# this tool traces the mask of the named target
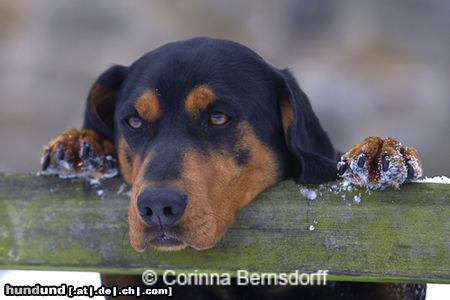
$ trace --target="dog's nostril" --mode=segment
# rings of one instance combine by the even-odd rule
[[[176,190],[163,188],[156,188],[158,189],[148,190],[143,192],[138,196],[137,203],[137,207],[139,214],[146,223],[150,225],[154,225],[163,227],[172,225],[182,217],[187,204],[187,196],[180,193]]]
[[[152,216],[153,212],[151,208],[150,207],[146,207],[146,215],[148,216]]]
[[[170,206],[165,206],[167,207],[164,207],[163,211],[164,215],[168,216],[172,216],[176,215],[176,209]]]

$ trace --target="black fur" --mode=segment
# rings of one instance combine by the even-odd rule
[[[182,157],[184,149],[194,149],[206,158],[208,154],[207,148],[232,153],[236,164],[240,166],[248,164],[252,152],[239,144],[240,140],[238,125],[245,121],[249,124],[259,140],[265,145],[271,148],[277,159],[280,180],[292,178],[299,183],[317,183],[336,179],[336,162],[340,154],[335,151],[313,110],[307,97],[289,71],[278,69],[268,64],[258,55],[246,47],[230,41],[208,38],[195,38],[189,40],[167,44],[150,52],[139,59],[129,67],[115,66],[103,73],[93,85],[87,104],[84,128],[96,131],[100,136],[113,142],[117,145],[119,138],[125,138],[131,151],[126,153],[124,158],[131,164],[136,153],[144,156],[152,151],[153,155],[144,175],[148,181],[172,180],[179,177],[182,170]],[[328,298],[345,293],[345,297],[355,298],[364,296],[368,299],[383,298],[376,291],[383,285],[373,284],[367,287],[363,284],[337,283],[321,289],[303,289],[303,294],[296,289],[279,296],[285,299],[297,299],[303,295]],[[157,122],[150,124],[145,122],[140,130],[134,130],[127,125],[127,118],[137,115],[134,104],[147,88],[157,92],[163,115]],[[200,85],[209,85],[217,99],[200,113],[194,122],[186,115],[184,100],[192,89]],[[294,113],[292,122],[285,135],[283,130],[280,103],[287,100]],[[231,288],[226,291],[232,295],[236,292],[241,296],[250,293],[252,299],[271,288],[236,287],[239,291]],[[223,126],[211,126],[208,117],[215,112],[225,113],[231,120]],[[98,86],[102,87],[102,95],[94,95],[105,98],[92,110],[92,93]],[[208,288],[190,289],[197,297],[212,292]],[[423,299],[425,287],[418,285],[418,290],[422,291],[418,297]],[[262,294],[261,299],[266,299],[268,295]]]
[[[288,70],[281,71],[269,65],[258,55],[246,47],[230,41],[208,38],[195,38],[189,40],[167,44],[146,54],[129,67],[114,66],[101,75],[94,85],[101,84],[104,92],[117,91],[117,96],[100,103],[96,116],[90,109],[89,99],[86,111],[85,128],[93,129],[104,137],[112,141],[120,135],[125,137],[133,150],[139,152],[153,150],[157,156],[152,161],[152,170],[145,175],[152,179],[169,179],[177,177],[181,168],[180,161],[181,150],[193,145],[200,151],[209,145],[220,148],[229,146],[236,154],[236,161],[240,164],[246,164],[249,154],[245,149],[236,149],[235,145],[239,140],[236,127],[241,121],[247,121],[260,140],[275,151],[279,163],[280,179],[293,178],[300,183],[315,183],[336,179],[336,153],[327,135],[313,111],[310,102]],[[136,114],[133,104],[147,88],[157,90],[164,117],[155,124],[144,124],[145,128],[137,133],[127,127],[126,118]],[[203,84],[209,85],[218,99],[208,109],[201,113],[198,123],[192,125],[184,112],[184,99],[194,87]],[[281,100],[288,100],[295,113],[294,121],[288,132],[287,137],[283,134],[279,104]],[[222,112],[231,117],[229,124],[219,127],[208,126],[208,116],[215,111]]]

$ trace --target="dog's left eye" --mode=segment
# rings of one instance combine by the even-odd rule
[[[215,126],[220,126],[226,124],[229,120],[230,119],[227,115],[220,113],[213,113],[210,117],[210,123]]]
[[[140,129],[138,128],[142,127],[142,120],[138,117],[130,117],[127,122],[130,127],[134,129]]]

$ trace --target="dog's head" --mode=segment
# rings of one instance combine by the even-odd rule
[[[311,182],[324,179],[323,165],[334,160],[334,151],[312,110],[309,101],[288,72],[275,69],[248,48],[233,42],[207,38],[197,38],[185,41],[167,44],[147,54],[128,67],[116,66],[104,72],[93,86],[88,103],[92,117],[99,120],[98,130],[115,141],[122,175],[132,188],[129,211],[130,236],[133,247],[138,251],[143,251],[147,245],[160,249],[175,250],[190,246],[196,249],[205,249],[214,246],[235,218],[235,214],[266,188],[282,179],[290,177]]]

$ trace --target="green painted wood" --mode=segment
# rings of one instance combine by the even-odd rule
[[[83,180],[19,174],[0,174],[0,268],[19,269],[92,270],[108,273],[140,273],[146,269],[152,269],[160,273],[167,269],[182,271],[226,272],[233,275],[239,268],[254,272],[280,272],[329,270],[329,280],[432,282],[450,282],[450,221],[450,185],[417,183],[401,186],[401,190],[367,191],[362,188],[352,187],[351,191],[339,191],[342,183],[334,182],[321,185],[298,186],[289,180],[267,190],[239,213],[235,222],[215,248],[201,251],[187,249],[176,252],[162,252],[148,249],[143,253],[136,253],[129,244],[127,223],[128,199],[127,192],[131,189],[118,178],[104,181],[100,186],[92,186]],[[315,200],[308,200],[303,194],[316,192]],[[355,201],[355,195],[361,198],[360,202]]]

